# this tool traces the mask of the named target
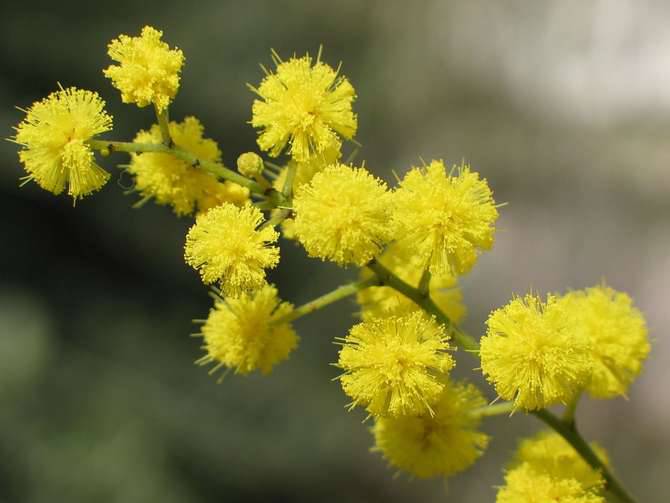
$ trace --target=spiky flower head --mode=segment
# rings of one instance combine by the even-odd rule
[[[375,438],[375,446],[373,450],[381,452],[390,465],[420,478],[429,478],[439,476],[446,477],[464,470],[473,464],[482,454],[488,443],[488,436],[478,430],[480,419],[470,413],[475,409],[486,405],[485,399],[476,387],[470,384],[446,382],[438,402],[433,406],[434,414],[424,413],[417,416],[403,416],[395,418],[377,418],[372,431]]]
[[[297,238],[310,256],[332,261],[340,265],[355,264],[361,266],[381,252],[383,245],[390,237],[388,222],[389,212],[389,196],[386,185],[363,168],[356,168],[340,164],[329,166],[314,176],[309,184],[302,186],[294,197],[293,206],[295,213],[294,228]]]
[[[626,293],[618,292],[607,286],[601,285],[581,291],[573,291],[564,296],[564,300],[577,318],[577,322],[585,332],[591,344],[591,355],[593,362],[593,369],[591,377],[585,389],[595,398],[609,398],[620,395],[626,395],[628,388],[641,371],[643,362],[649,354],[650,347],[645,319],[640,311],[634,306],[631,298]]]
[[[258,228],[263,221],[263,215],[259,209],[251,205],[239,207],[229,203],[224,203],[197,217],[196,222],[190,229],[186,237],[185,252],[186,262],[199,271],[205,284],[220,282],[221,288],[226,296],[233,296],[262,287],[265,283],[265,269],[275,267],[279,260],[279,248],[270,245],[278,239],[278,233],[270,226]]]
[[[267,375],[277,363],[286,359],[291,351],[297,346],[298,338],[290,323],[281,319],[292,312],[293,305],[279,300],[276,288],[267,284],[254,292],[228,297],[217,297],[214,305],[201,330],[204,341],[203,349],[207,352],[197,363],[204,365],[214,363],[211,374],[224,367],[240,374],[248,374],[256,370]]]
[[[113,85],[121,91],[122,101],[126,103],[136,103],[140,108],[153,103],[159,112],[164,110],[175,96],[179,86],[181,69],[184,62],[184,55],[180,49],[170,49],[167,43],[161,41],[163,32],[149,26],[144,26],[140,36],[134,37],[122,34],[108,45],[108,53],[111,59],[119,64],[110,66],[104,70],[104,75],[112,80]]]
[[[546,303],[532,293],[522,298],[515,298],[505,306],[492,312],[487,321],[487,334],[482,338],[480,346],[481,367],[484,374],[494,386],[499,396],[507,400],[514,400],[515,407],[527,410],[535,410],[559,403],[567,403],[581,388],[590,376],[592,359],[589,352],[590,346],[582,331],[577,330],[574,316],[556,297],[549,295]]]
[[[337,366],[345,372],[339,377],[344,392],[352,399],[351,408],[359,405],[365,407],[371,415],[396,417],[407,415],[434,414],[432,406],[437,402],[445,386],[443,379],[455,363],[448,352],[450,348],[444,327],[421,313],[415,312],[404,316],[365,321],[352,327],[347,337],[343,339]]]
[[[135,188],[142,196],[144,200],[153,198],[159,204],[171,206],[176,214],[181,216],[191,214],[195,211],[200,213],[226,202],[241,205],[249,200],[249,190],[229,181],[219,182],[215,176],[200,168],[194,166],[167,153],[147,152],[132,154],[130,163],[127,169],[135,178]],[[171,137],[177,146],[190,152],[200,159],[218,163],[221,159],[221,153],[215,141],[203,137],[204,129],[196,117],[187,117],[182,123],[170,122],[169,129]],[[140,131],[136,136],[134,141],[140,143],[161,143],[161,133],[158,125],[154,125],[147,131]]]
[[[237,166],[238,170],[242,175],[253,178],[262,174],[264,170],[264,164],[262,158],[257,154],[253,152],[245,152],[238,157],[237,162]]]
[[[537,473],[544,473],[554,478],[561,479],[573,479],[577,481],[587,490],[601,491],[606,483],[601,472],[592,468],[574,449],[563,437],[552,431],[542,431],[533,437],[522,440],[520,443],[512,463],[512,468],[527,462]],[[604,464],[608,465],[609,461],[606,451],[596,443],[592,443],[591,447],[598,457]]]
[[[576,480],[572,478],[557,478],[542,472],[538,472],[528,463],[523,463],[512,470],[508,471],[505,477],[505,484],[497,493],[496,503],[542,503],[549,502],[572,503],[605,503],[605,499],[600,495],[584,487]]]
[[[25,112],[27,117],[15,128],[16,134],[12,140],[21,146],[19,158],[28,174],[26,179],[34,181],[42,188],[57,195],[67,189],[67,193],[76,200],[101,188],[109,178],[109,174],[96,163],[93,152],[87,142],[95,136],[110,130],[112,126],[112,117],[104,111],[105,103],[97,93],[72,87],[65,89],[61,89],[35,103]]]
[[[468,272],[474,264],[481,250],[488,250],[492,247],[498,211],[486,180],[480,179],[479,174],[470,170],[467,164],[448,172],[443,162],[434,160],[428,166],[414,167],[405,175],[394,195],[393,224],[396,238],[401,245],[411,248],[424,266],[429,268],[431,273],[438,275],[448,274],[454,276]]]
[[[320,61],[320,52],[315,61],[308,55],[300,58],[293,57],[287,61],[282,61],[277,54],[273,52],[273,59],[277,70],[273,73],[266,71],[266,76],[258,87],[248,86],[260,97],[253,102],[251,125],[262,130],[258,139],[258,144],[262,150],[267,151],[273,156],[279,155],[288,143],[290,157],[299,162],[306,161],[309,157],[334,148],[339,150],[341,143],[339,136],[350,140],[357,130],[357,117],[352,111],[352,103],[356,97],[354,89],[346,77],[338,75],[338,71]]]
[[[363,320],[394,315],[401,315],[421,309],[418,305],[394,289],[386,286],[372,286],[359,291],[357,295],[357,301],[361,307],[361,315]],[[466,313],[466,308],[463,302],[463,297],[456,278],[448,274],[430,276],[429,291],[431,297],[441,310],[455,325],[462,321]],[[411,250],[394,244],[387,248],[383,255],[376,259],[384,266],[390,270],[402,280],[416,288],[419,286],[423,273],[420,262]],[[368,269],[363,267],[360,274],[361,279],[367,279],[374,274]]]

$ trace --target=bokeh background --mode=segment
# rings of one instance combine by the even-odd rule
[[[670,466],[670,347],[666,340],[670,275],[670,36],[668,3],[627,0],[483,1],[233,1],[83,2],[3,2],[0,12],[0,136],[8,137],[23,115],[14,106],[27,106],[56,88],[57,82],[99,91],[115,118],[114,138],[127,139],[153,122],[150,110],[121,104],[117,91],[103,77],[107,42],[121,33],[135,34],[147,23],[164,30],[166,41],[183,49],[187,57],[182,87],[171,111],[174,118],[195,114],[221,146],[228,166],[244,151],[255,149],[255,133],[248,124],[252,96],[244,84],[259,81],[271,47],[283,55],[313,51],[323,42],[327,62],[344,62],[343,70],[358,89],[360,158],[388,182],[421,158],[466,159],[488,179],[503,207],[496,246],[462,282],[469,313],[465,328],[479,335],[488,311],[530,288],[543,292],[590,286],[605,278],[613,287],[629,292],[646,315],[653,340],[653,353],[626,401],[584,402],[578,414],[585,435],[606,445],[621,477],[642,502],[667,501]],[[2,142],[0,152],[0,502],[67,502],[362,501],[489,502],[502,482],[502,468],[520,436],[540,427],[524,414],[487,420],[484,428],[494,436],[489,451],[471,470],[448,481],[421,481],[395,475],[378,455],[369,453],[371,439],[362,414],[343,410],[347,400],[335,381],[333,336],[342,336],[355,320],[355,305],[348,301],[296,323],[303,340],[298,350],[269,377],[229,377],[220,386],[193,362],[201,354],[191,319],[205,316],[210,306],[207,290],[182,259],[184,234],[190,223],[151,203],[136,211],[114,164],[126,161],[120,154],[103,162],[116,176],[101,192],[76,204],[31,186],[17,187],[22,172],[13,143]],[[356,275],[305,257],[300,248],[286,242],[280,268],[272,276],[286,299],[300,304]],[[471,375],[472,361],[459,355],[459,375]]]

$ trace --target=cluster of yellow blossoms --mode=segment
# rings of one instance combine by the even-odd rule
[[[521,442],[505,476],[505,485],[499,489],[497,503],[544,502],[589,503],[605,503],[604,495],[605,481],[601,472],[595,469],[582,459],[572,446],[557,433],[544,431],[531,438],[525,439]],[[609,465],[609,459],[604,449],[596,444],[590,446],[604,465]]]
[[[523,298],[515,298],[507,305],[493,312],[487,322],[488,328],[487,335],[482,338],[480,352],[482,370],[502,398],[514,401],[515,407],[534,411],[559,403],[568,404],[584,391],[596,398],[610,398],[626,394],[628,387],[639,373],[650,349],[645,321],[641,313],[633,305],[629,296],[603,285],[580,291],[573,291],[563,296],[549,295],[546,302],[531,294]]]
[[[291,321],[345,296],[356,294],[361,319],[339,343],[339,380],[352,408],[361,406],[373,420],[374,447],[392,466],[421,478],[452,475],[471,466],[487,447],[489,437],[478,429],[483,418],[501,411],[539,411],[558,403],[574,408],[581,393],[603,399],[626,394],[650,350],[644,318],[628,296],[603,285],[559,295],[518,297],[491,313],[480,347],[457,327],[466,313],[458,278],[472,269],[481,253],[493,247],[498,209],[487,181],[465,164],[449,167],[439,159],[410,168],[393,188],[362,166],[341,161],[345,144],[356,134],[358,119],[351,107],[357,95],[348,79],[317,57],[293,57],[285,62],[273,51],[274,71],[268,71],[258,87],[248,86],[256,94],[250,124],[259,130],[258,149],[282,160],[276,165],[253,151],[239,155],[236,172],[223,165],[218,144],[204,136],[204,126],[194,117],[170,123],[167,111],[179,88],[183,54],[162,41],[162,32],[146,26],[138,37],[123,35],[109,44],[109,56],[117,63],[104,70],[127,104],[154,105],[157,123],[138,133],[132,143],[96,139],[113,125],[98,94],[73,88],[61,89],[28,109],[14,136],[28,179],[56,195],[66,190],[75,200],[101,188],[111,175],[97,165],[93,153],[128,152],[131,160],[124,166],[142,200],[170,206],[178,216],[196,216],[185,240],[185,259],[215,291],[215,304],[201,327],[204,355],[197,363],[236,373],[268,372],[294,350],[299,342]],[[522,442],[496,498],[499,503],[547,502],[602,503],[604,490],[617,490],[603,473],[609,461],[601,447],[585,447],[596,452],[587,464],[564,434],[545,433]],[[279,265],[279,228],[285,238],[297,241],[310,257],[358,268],[360,280],[297,308],[279,298],[277,289],[267,282],[267,271]],[[452,354],[459,344],[481,358],[481,371],[507,405],[489,406],[481,391],[472,384],[453,380],[449,375],[456,362]]]

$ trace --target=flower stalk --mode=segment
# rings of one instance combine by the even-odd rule
[[[381,284],[391,287],[414,302],[429,314],[435,316],[438,322],[444,325],[452,336],[457,346],[476,356],[479,346],[476,340],[456,326],[442,310],[438,307],[430,296],[428,292],[423,292],[405,282],[395,274],[376,260],[373,260],[365,266],[375,273]]]
[[[293,321],[325,307],[331,304],[348,297],[354,295],[359,291],[365,288],[379,284],[377,277],[372,277],[365,280],[349,283],[341,286],[296,308],[291,312],[275,321],[277,323],[283,323]]]
[[[601,472],[605,481],[605,489],[622,503],[635,503],[634,499],[626,490],[604,463],[600,460],[578,431],[575,425],[562,420],[546,409],[535,411],[531,413],[562,436],[579,454],[592,468]]]
[[[188,163],[194,167],[199,167],[222,179],[230,181],[247,188],[253,193],[265,197],[274,207],[285,206],[289,203],[282,194],[274,189],[265,189],[258,183],[216,162],[200,159],[191,153],[175,146],[171,147],[164,144],[143,143],[100,140],[89,140],[90,147],[96,150],[112,152],[141,153],[152,152],[169,154]]]

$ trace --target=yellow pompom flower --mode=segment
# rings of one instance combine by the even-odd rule
[[[506,400],[514,400],[515,407],[527,410],[535,410],[559,403],[567,403],[581,388],[590,376],[592,359],[589,354],[590,346],[582,332],[576,329],[575,318],[562,302],[550,295],[544,305],[538,296],[530,294],[522,298],[515,298],[509,304],[492,312],[487,321],[487,334],[482,338],[480,346],[481,368],[485,376],[494,386],[499,396]]]
[[[217,296],[214,306],[202,328],[201,334],[204,339],[203,348],[207,354],[196,362],[202,365],[214,363],[211,374],[224,367],[231,369],[240,374],[248,374],[256,370],[268,375],[275,364],[286,359],[292,350],[297,346],[298,338],[290,323],[284,322],[280,319],[292,312],[293,306],[277,298],[277,289],[267,284],[253,293],[223,298]]]
[[[454,365],[451,355],[447,352],[450,348],[444,327],[421,313],[415,312],[401,317],[393,317],[363,322],[352,327],[347,337],[343,339],[337,366],[345,372],[339,377],[344,392],[353,400],[349,407],[364,406],[371,415],[396,417],[407,415],[434,414],[432,407],[438,400],[444,388],[443,379]]]
[[[389,212],[389,194],[384,183],[362,168],[355,168],[339,164],[329,166],[314,176],[309,184],[302,186],[297,192],[292,203],[295,212],[294,229],[297,238],[310,256],[332,261],[340,265],[355,264],[361,266],[381,252],[383,246],[390,238],[388,222]]]
[[[570,478],[556,478],[544,473],[538,473],[529,463],[524,463],[508,472],[505,477],[505,484],[497,493],[496,503],[542,503],[549,502],[572,503],[605,503],[605,498],[583,487],[577,480]]]
[[[339,149],[341,142],[339,136],[350,140],[357,130],[357,117],[352,111],[352,103],[356,97],[354,89],[347,78],[338,75],[337,71],[320,61],[320,56],[314,62],[309,55],[299,58],[294,57],[284,62],[273,52],[273,59],[277,67],[274,73],[268,73],[258,88],[248,86],[260,97],[253,102],[251,123],[253,127],[262,129],[258,139],[259,148],[277,157],[289,143],[289,153],[294,160],[301,162],[316,154],[320,154],[329,149]]]
[[[226,296],[235,295],[262,287],[265,283],[265,269],[275,267],[279,260],[279,248],[270,245],[278,239],[278,233],[270,226],[258,229],[264,218],[260,210],[250,205],[239,207],[229,203],[224,203],[197,217],[196,222],[190,229],[186,237],[185,252],[186,262],[200,272],[203,282],[209,284],[220,281],[221,288]]]
[[[361,316],[363,320],[367,320],[392,315],[401,315],[422,310],[415,303],[394,289],[386,286],[372,286],[359,291],[357,295],[357,301],[361,307]],[[429,291],[431,298],[453,323],[457,324],[462,321],[466,313],[466,308],[463,302],[463,297],[456,278],[447,274],[432,276],[430,280]],[[412,249],[404,249],[396,245],[391,245],[377,260],[401,279],[415,288],[419,286],[423,271]],[[369,278],[374,274],[367,268],[363,268],[360,275],[362,280]]]
[[[580,291],[569,292],[563,299],[575,315],[580,326],[584,330],[591,343],[591,354],[593,361],[593,372],[585,389],[595,398],[609,398],[620,395],[626,395],[628,388],[641,371],[643,362],[648,356],[650,348],[645,320],[641,312],[634,306],[630,296],[603,285]]]
[[[111,176],[96,163],[92,149],[86,143],[95,136],[110,130],[112,126],[112,117],[104,111],[105,103],[97,93],[72,87],[54,92],[44,99],[35,103],[25,112],[27,117],[15,128],[16,134],[12,141],[20,145],[19,158],[28,174],[26,178],[35,182],[44,189],[57,195],[67,189],[67,193],[76,200],[101,188]]]
[[[585,489],[599,491],[604,487],[605,481],[601,473],[590,466],[563,437],[552,431],[542,431],[533,437],[522,440],[516,452],[512,466],[518,466],[527,462],[537,473],[544,473],[554,478],[561,479],[573,479],[579,482]],[[609,461],[606,450],[592,442],[591,447],[601,461],[608,465]]]
[[[377,418],[372,430],[375,438],[375,446],[373,450],[381,452],[390,465],[420,478],[429,478],[439,476],[446,477],[464,470],[472,465],[482,454],[488,443],[488,436],[477,430],[481,419],[469,413],[473,410],[486,405],[485,399],[475,386],[468,384],[447,382],[438,402],[434,406],[434,415],[424,413],[418,416],[405,416],[394,418]]]
[[[121,91],[122,101],[126,103],[136,103],[140,108],[153,103],[159,111],[163,111],[175,96],[179,86],[181,69],[184,61],[184,55],[180,49],[172,49],[161,40],[163,32],[149,26],[145,26],[139,37],[131,37],[127,35],[121,35],[110,43],[108,47],[108,53],[111,59],[120,65],[110,65],[103,74],[112,80],[113,85]]]
[[[145,199],[154,198],[157,203],[171,206],[177,215],[189,215],[195,211],[202,212],[226,202],[242,205],[249,199],[249,190],[229,181],[221,182],[212,174],[166,153],[147,152],[132,155],[128,170],[135,178],[135,188]],[[169,127],[170,133],[175,145],[206,161],[221,162],[221,153],[215,141],[203,137],[204,129],[196,117],[187,117],[182,123],[170,122]],[[154,125],[147,131],[140,131],[136,136],[134,141],[140,143],[161,143],[161,133],[158,125]]]
[[[480,251],[490,249],[493,244],[495,228],[498,212],[487,182],[479,178],[479,174],[470,170],[469,165],[462,166],[453,172],[448,173],[443,162],[434,160],[426,167],[414,167],[405,175],[394,195],[393,224],[396,238],[401,245],[411,248],[424,266],[436,275],[447,274],[454,276],[468,272],[474,264]]]

